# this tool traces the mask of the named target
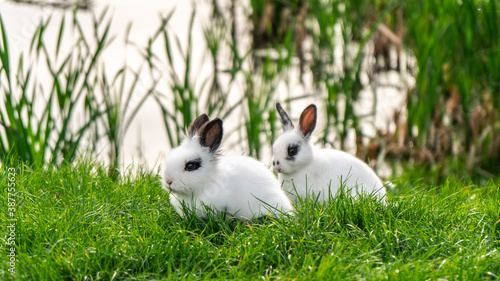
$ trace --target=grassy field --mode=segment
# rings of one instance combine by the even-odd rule
[[[413,177],[396,182],[390,191],[387,206],[381,205],[370,198],[362,198],[356,202],[342,194],[327,204],[320,205],[311,200],[299,206],[295,216],[282,219],[265,219],[252,223],[246,223],[213,218],[202,221],[196,218],[182,219],[175,213],[168,200],[168,193],[162,190],[157,173],[135,169],[116,183],[107,176],[107,169],[91,161],[79,161],[74,166],[57,169],[31,169],[22,166],[4,165],[0,182],[1,190],[2,244],[7,245],[8,203],[8,185],[15,182],[15,229],[16,275],[9,273],[10,265],[6,262],[0,263],[0,280],[78,280],[215,279],[355,280],[422,280],[443,278],[453,280],[499,280],[500,273],[500,181],[491,181],[476,185],[466,180],[450,179],[440,186],[429,185]],[[10,246],[4,246],[2,260],[7,260]],[[15,174],[8,175],[8,167],[15,168]]]
[[[213,21],[201,26],[206,44],[206,59],[198,62],[193,59],[199,47],[193,39],[197,16],[193,10],[187,34],[178,34],[169,21],[175,10],[161,17],[161,24],[153,29],[145,47],[129,38],[131,24],[124,28],[124,48],[134,48],[144,59],[135,67],[125,61],[116,73],[107,76],[105,51],[117,35],[109,33],[113,15],[106,9],[93,16],[90,25],[76,16],[41,20],[33,31],[30,49],[13,58],[8,28],[0,17],[0,99],[4,101],[0,111],[0,187],[2,262],[0,266],[0,280],[77,280],[212,279],[411,280],[500,280],[500,123],[498,119],[500,104],[500,26],[498,1],[448,0],[439,2],[419,1],[340,1],[336,0],[284,1],[252,0],[252,22],[262,24],[262,38],[278,38],[243,47],[234,29],[232,12],[218,13],[214,5]],[[278,98],[278,86],[288,81],[296,57],[311,56],[299,66],[314,79],[314,93],[325,107],[326,124],[317,134],[323,144],[341,149],[349,134],[359,132],[359,123],[370,116],[354,112],[354,106],[364,89],[377,86],[376,72],[370,73],[370,82],[362,82],[364,57],[377,56],[363,50],[376,39],[380,24],[397,33],[403,51],[413,57],[416,65],[402,65],[402,69],[415,77],[415,86],[407,95],[407,122],[394,123],[398,134],[386,134],[378,144],[387,159],[408,166],[419,162],[433,174],[418,172],[412,165],[388,192],[388,205],[380,205],[370,198],[355,200],[342,193],[325,205],[309,200],[299,206],[294,216],[246,223],[213,217],[203,221],[193,216],[183,220],[175,213],[159,181],[158,172],[137,169],[117,174],[124,137],[134,117],[147,99],[155,99],[162,112],[169,147],[177,146],[188,124],[202,112],[238,123],[243,133],[229,130],[224,135],[236,134],[250,156],[259,158],[280,131],[274,105],[278,101],[288,105],[301,102],[308,94]],[[89,160],[79,160],[77,152],[85,141],[95,143],[103,139],[109,144],[108,167]],[[209,62],[213,73],[205,82],[197,79],[196,65]],[[307,35],[313,46],[303,55],[301,35]],[[277,51],[279,58],[269,54],[256,56],[256,47]],[[79,111],[85,113],[81,127],[71,128]],[[227,97],[235,88],[240,95],[230,104]],[[151,82],[143,89],[143,72],[149,73]],[[49,74],[49,80],[39,78],[39,67]],[[456,173],[468,174],[473,180],[449,176]],[[12,154],[27,164],[8,162]],[[143,94],[136,104],[131,102],[138,91]],[[96,146],[84,148],[91,154],[99,151]],[[60,46],[73,46],[67,55]],[[166,78],[168,91],[159,90]],[[56,38],[47,35],[49,30],[56,30]],[[179,43],[187,35],[185,48]],[[32,108],[43,108],[41,115]],[[355,135],[371,141],[360,133]],[[183,68],[173,67],[180,62]]]

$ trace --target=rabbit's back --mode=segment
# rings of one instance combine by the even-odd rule
[[[331,149],[322,149],[317,152],[325,159],[325,162],[330,164],[329,172],[337,177],[331,177],[332,181],[338,178],[338,186],[340,186],[340,182],[345,183],[345,186],[349,188],[362,188],[364,192],[370,193],[373,191],[379,190],[383,188],[382,182],[372,169],[363,161],[352,155],[343,151]],[[328,178],[324,180],[329,180]]]
[[[266,214],[270,207],[285,211],[292,211],[291,203],[281,188],[273,173],[261,163],[255,159],[243,156],[229,156],[224,158],[224,162],[220,163],[225,175],[228,179],[228,190],[227,207],[228,211],[238,211],[238,215],[245,216],[251,216],[257,214]]]
[[[311,164],[299,171],[291,175],[280,175],[280,178],[283,182],[284,188],[293,195],[297,194],[304,197],[313,193],[317,196],[319,194],[321,199],[326,199],[330,194],[334,196],[342,184],[348,189],[351,189],[353,195],[362,192],[370,194],[374,191],[381,199],[385,194],[385,190],[381,181],[372,169],[365,163],[359,159],[343,151],[331,149],[319,149],[314,151],[314,156]]]

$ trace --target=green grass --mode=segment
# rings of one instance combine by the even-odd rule
[[[0,280],[102,280],[187,279],[196,280],[212,278],[223,279],[243,279],[357,280],[361,279],[420,280],[443,278],[465,280],[499,280],[500,273],[500,182],[490,181],[478,186],[470,182],[450,179],[440,186],[422,184],[418,179],[403,180],[395,185],[386,206],[375,203],[371,198],[361,198],[358,202],[342,195],[322,205],[309,201],[299,207],[296,216],[283,219],[265,219],[251,224],[212,218],[203,221],[193,217],[187,220],[181,219],[169,204],[167,191],[162,191],[157,173],[139,169],[131,170],[118,181],[111,180],[107,175],[107,168],[93,162],[79,160],[72,167],[64,166],[58,169],[33,169],[17,165],[15,178],[17,203],[16,210],[17,276],[11,275],[6,262],[0,263]],[[7,167],[16,167],[13,163],[2,166],[1,189],[2,223],[7,224]],[[6,258],[7,252],[5,247],[1,254]]]

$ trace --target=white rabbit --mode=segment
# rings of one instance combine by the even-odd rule
[[[183,203],[200,217],[207,217],[207,207],[220,212],[226,212],[228,216],[243,220],[248,220],[268,214],[275,215],[294,210],[291,203],[272,172],[261,163],[254,159],[242,156],[223,156],[218,153],[218,149],[221,143],[223,135],[222,119],[216,119],[209,121],[207,114],[202,114],[193,122],[188,131],[188,138],[183,141],[180,146],[171,151],[167,157],[163,177],[163,188],[170,191],[170,200],[176,211],[183,217]]]
[[[385,199],[385,189],[380,179],[370,167],[359,159],[345,152],[332,149],[318,149],[313,147],[309,139],[316,125],[317,115],[317,110],[314,104],[309,105],[301,114],[298,129],[295,129],[290,119],[278,102],[276,107],[281,117],[284,133],[277,138],[273,145],[273,167],[279,173],[278,178],[291,198],[296,201],[296,195],[305,198],[312,195],[317,196],[320,201],[328,199],[330,195],[335,196],[342,182],[347,190],[351,189],[351,194],[355,196],[361,191],[368,194],[375,193],[383,202]]]

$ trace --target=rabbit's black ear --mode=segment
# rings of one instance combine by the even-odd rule
[[[196,133],[205,123],[209,121],[209,118],[206,113],[202,114],[195,119],[191,125],[188,130],[188,134],[189,138],[193,138],[196,134]]]
[[[217,150],[221,143],[223,135],[223,123],[221,119],[218,118],[206,123],[199,129],[198,133],[200,137],[200,145],[209,148],[211,153],[213,153]]]
[[[276,103],[276,108],[281,118],[283,130],[286,131],[287,131],[294,128],[293,124],[290,119],[288,115],[284,109],[282,107],[280,103]]]
[[[305,108],[300,117],[299,126],[300,131],[303,135],[307,139],[312,133],[315,128],[317,119],[317,110],[316,105],[312,104]]]

